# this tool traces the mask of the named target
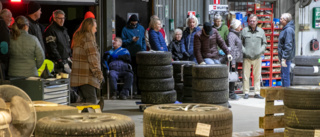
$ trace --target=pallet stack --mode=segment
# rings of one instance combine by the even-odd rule
[[[283,100],[284,96],[284,89],[286,88],[261,88],[260,92],[261,96],[265,98],[265,116],[263,117],[259,117],[259,128],[265,129],[264,130],[264,137],[283,137],[284,135],[284,133],[277,133],[276,130],[278,128],[283,128],[285,127],[284,120],[284,115],[282,114],[277,114],[280,113],[284,113],[284,105],[275,105],[275,100]]]

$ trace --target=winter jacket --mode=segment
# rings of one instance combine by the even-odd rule
[[[147,28],[145,32],[145,38],[147,49],[148,50],[152,49],[151,48],[149,40],[149,34],[150,28]],[[158,31],[162,33],[160,34],[162,34],[164,39],[165,39],[166,45],[168,45],[167,37],[164,29],[162,28]]]
[[[12,77],[29,77],[33,76],[37,77],[38,75],[38,71],[37,71],[41,66],[44,61],[45,57],[43,50],[38,40],[35,36],[28,34],[28,32],[24,30],[20,30],[21,34],[17,39],[18,40],[15,40],[11,38],[10,41],[11,42],[10,49],[9,76]]]
[[[187,51],[186,53],[185,46],[184,48],[181,44],[181,39],[180,41],[174,40],[169,44],[168,49],[168,51],[172,53],[172,57],[174,61],[176,61],[183,60],[190,57],[190,55],[189,55]]]
[[[156,30],[150,29],[149,34],[149,38],[151,49],[155,51],[168,51],[167,46],[163,37],[162,33],[158,31],[159,32],[154,31]]]
[[[28,16],[26,16],[29,21],[29,28],[28,33],[37,37],[40,43],[42,48],[44,51],[45,53],[45,48],[43,40],[42,32],[39,24],[37,21],[35,21]]]
[[[8,47],[4,47],[8,49],[8,51],[9,52],[5,53],[0,52],[0,64],[3,70],[4,72],[5,70],[6,75],[7,75],[9,63],[10,51],[9,46],[10,48],[10,40],[9,29],[3,18],[0,15],[0,35],[1,33],[0,40],[0,44],[3,43],[3,45],[8,45]],[[5,43],[7,44],[4,44]]]
[[[233,58],[232,63],[232,65],[235,65],[237,61],[238,62],[242,62],[243,60],[242,46],[242,42],[240,38],[240,33],[242,32],[239,32],[233,29],[230,29],[230,31],[228,35],[227,44],[231,49],[231,51],[230,51]]]
[[[212,36],[211,34],[210,36],[205,34],[200,31],[197,32],[194,37],[194,54],[196,58],[198,63],[204,62],[204,58],[219,59],[218,47],[216,46],[219,46],[226,54],[230,54],[230,53],[227,46],[225,42],[219,34],[217,30],[213,28],[212,30],[213,32]]]
[[[136,27],[134,28],[130,28],[128,25],[123,28],[122,32],[123,48],[124,48],[128,49],[131,55],[131,56],[135,57],[137,52],[142,51],[146,51],[145,36],[144,37],[145,29],[138,23]],[[136,42],[135,43],[132,39],[134,36],[139,37],[139,40]]]
[[[100,55],[96,41],[89,36],[92,34],[87,34],[85,38],[81,40],[80,44],[74,45],[73,50],[73,59],[72,70],[70,80],[71,87],[76,87],[88,84],[95,87],[96,88],[100,89],[100,82],[103,81],[103,74],[101,70]]]
[[[278,50],[278,54],[280,61],[282,58],[287,60],[289,61],[292,60],[295,56],[295,29],[294,22],[292,21],[290,21],[282,30],[280,33],[279,37]]]
[[[186,50],[190,56],[189,60],[192,61],[193,61],[195,57],[194,56],[194,35],[198,32],[202,30],[198,27],[194,28],[195,29],[191,32],[190,33],[190,29],[188,26],[183,32],[181,43],[183,47],[184,46]]]
[[[103,57],[104,59],[104,63],[105,67],[109,70],[122,71],[130,71],[129,67],[128,66],[131,61],[131,57],[129,51],[127,49],[120,47],[119,48],[115,50],[116,49],[112,49],[110,50],[105,52]]]
[[[222,38],[223,38],[224,41],[226,41],[228,37],[229,31],[228,27],[224,24],[223,24],[219,27],[217,27],[213,25],[213,28],[217,29],[217,30]]]
[[[46,51],[47,58],[55,62],[57,62],[60,60],[68,60],[66,59],[72,56],[71,54],[70,39],[70,38],[65,27],[61,26],[59,26],[54,20],[46,29],[44,34]]]
[[[259,27],[255,27],[257,28],[253,31],[250,27],[245,27],[241,32],[241,38],[243,45],[242,49],[244,58],[252,59],[257,59],[261,57],[261,56],[265,51],[267,42],[266,39],[265,33],[263,29]]]

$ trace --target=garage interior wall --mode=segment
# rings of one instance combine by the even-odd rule
[[[316,40],[320,41],[320,29],[316,29],[312,28],[312,11],[314,7],[320,7],[320,1],[316,2],[312,0],[311,4],[310,5],[305,7],[306,8],[299,8],[299,1],[296,5],[295,12],[295,24],[296,28],[295,28],[298,35],[296,35],[296,44],[297,50],[296,55],[300,55],[301,53],[301,46],[302,48],[302,55],[320,55],[320,51],[319,50],[315,51],[311,51],[310,48],[310,41],[313,39],[318,39]],[[310,30],[299,31],[299,25],[309,25]]]
[[[153,14],[155,14],[159,16],[162,21],[164,25],[164,28],[168,36],[168,41],[172,41],[172,33],[174,32],[169,30],[169,19],[174,19],[174,28],[182,28],[186,27],[186,20],[188,12],[189,11],[195,11],[197,15],[198,13],[200,16],[200,24],[204,24],[202,22],[209,21],[208,10],[208,6],[209,4],[213,4],[213,0],[153,0]],[[227,4],[227,0],[221,0],[221,5],[225,5]]]

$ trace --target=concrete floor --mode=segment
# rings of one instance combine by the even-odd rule
[[[252,94],[249,99],[242,99],[235,101],[229,101],[233,108],[229,109],[233,112],[233,127],[234,137],[242,136],[246,135],[251,136],[261,135],[263,130],[259,128],[259,117],[264,115],[265,99],[254,99]],[[126,115],[132,118],[135,122],[136,137],[143,137],[143,112],[140,112],[139,108],[140,107],[136,105],[136,101],[140,101],[141,100],[137,100],[133,99],[134,100],[105,100],[104,113],[116,113]],[[282,102],[277,103],[280,105]]]

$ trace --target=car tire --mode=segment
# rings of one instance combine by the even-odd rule
[[[172,56],[171,52],[155,51],[141,51],[136,54],[136,61],[138,65],[147,65],[156,66],[171,65],[172,60]]]
[[[196,104],[192,103],[190,104],[186,103],[184,104],[175,104],[159,105],[148,107],[144,112],[143,120],[144,136],[147,137],[163,136],[168,137],[176,137],[197,136],[195,132],[197,128],[197,124],[200,123],[211,125],[209,136],[220,137],[232,137],[232,112],[228,109],[221,106],[206,104]],[[189,109],[185,110],[185,109],[188,105]]]
[[[160,78],[171,78],[173,75],[173,69],[172,65],[160,66],[152,66],[142,65],[138,65],[137,68],[137,76],[140,78],[151,78],[155,79]]]
[[[122,115],[118,114],[106,113],[96,113],[92,114],[82,114],[65,116],[53,117],[55,116],[49,117],[44,117],[37,121],[35,132],[35,137],[54,137],[81,136],[91,137],[104,136],[130,137],[135,137],[135,124],[133,120],[127,116]]]
[[[220,64],[216,64],[214,65],[197,65],[193,66],[192,70],[192,74],[193,78],[200,78],[209,79],[224,78],[228,78],[228,70],[227,65]]]

